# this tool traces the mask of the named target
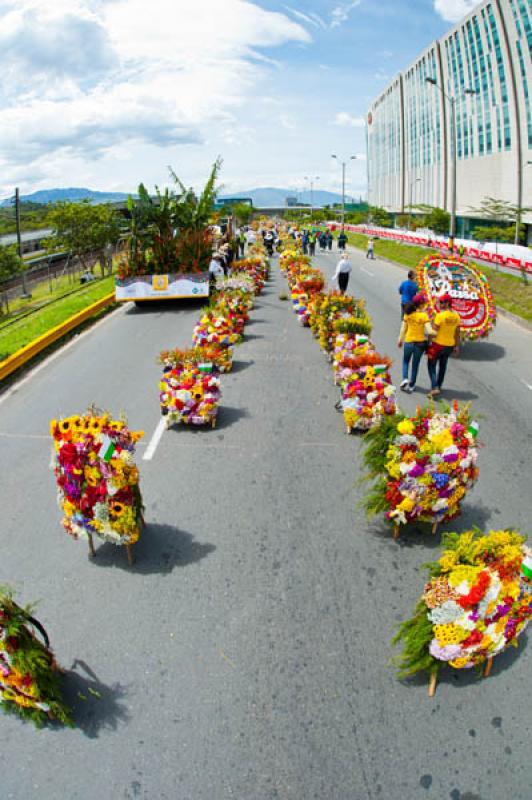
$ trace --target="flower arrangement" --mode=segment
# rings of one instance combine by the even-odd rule
[[[91,545],[93,535],[105,541],[128,546],[136,542],[140,535],[143,519],[143,507],[139,484],[139,474],[133,458],[136,444],[144,433],[129,430],[125,419],[115,420],[107,413],[101,413],[92,408],[84,416],[75,415],[51,421],[50,432],[53,439],[52,467],[56,478],[59,504],[63,512],[62,524],[68,534],[76,539],[81,538],[88,539]]]
[[[203,346],[207,344],[216,344],[222,346],[230,346],[239,343],[242,337],[241,332],[242,328],[238,331],[235,324],[214,306],[213,308],[207,308],[203,310],[201,317],[194,329],[193,336],[193,343],[199,346]]]
[[[320,345],[327,354],[331,350],[336,335],[342,333],[370,335],[372,327],[371,321],[366,311],[364,301],[343,295],[335,290],[324,295],[320,304],[313,307],[311,316],[309,321],[311,328],[317,331]]]
[[[438,298],[444,294],[449,294],[452,299],[452,309],[459,314],[461,321],[460,331],[462,336],[472,340],[487,337],[493,329],[496,322],[496,308],[487,277],[472,263],[454,258],[431,255],[423,259],[419,264],[417,270],[417,280],[420,290],[429,298],[428,312],[431,317],[439,311]]]
[[[230,372],[232,368],[232,357],[233,349],[230,347],[224,347],[214,344],[209,344],[202,346],[198,346],[187,350],[177,349],[162,351],[159,357],[159,362],[164,367],[174,367],[186,362],[196,365],[205,365],[205,368],[212,367],[213,374]]]
[[[354,370],[353,366],[349,359],[358,357],[374,351],[374,345],[368,336],[364,334],[336,334],[332,354],[332,360],[334,375],[334,381],[335,385],[341,385],[342,382],[351,378]]]
[[[409,677],[424,669],[432,676],[431,695],[434,691],[437,672],[446,663],[454,669],[466,669],[483,664],[502,652],[510,645],[517,646],[517,641],[532,616],[532,552],[525,544],[525,538],[512,530],[491,531],[485,535],[477,528],[462,534],[448,533],[443,536],[444,551],[438,561],[428,564],[429,578],[412,618],[402,623],[393,641],[403,645],[403,653],[396,659],[401,677]]]
[[[263,253],[262,245],[254,245],[249,248],[250,255],[246,258],[233,262],[231,268],[233,276],[243,274],[252,279],[255,287],[255,294],[261,294],[269,274],[268,262]]]
[[[16,604],[10,590],[6,588],[0,588],[0,705],[7,712],[13,712],[41,727],[47,720],[53,720],[72,727],[70,711],[64,703],[61,692],[58,668],[49,646],[48,637],[44,629],[31,615],[33,610],[31,606],[23,608]],[[35,637],[34,630],[39,631],[45,640],[43,644]]]
[[[369,432],[363,457],[368,471],[367,479],[373,480],[373,488],[363,502],[369,514],[384,512],[387,519],[394,523],[396,536],[400,525],[417,521],[428,522],[434,525],[453,519],[460,514],[460,505],[468,489],[472,487],[478,477],[476,437],[478,433],[478,424],[471,420],[468,406],[459,407],[456,401],[452,408],[446,407],[439,411],[432,406],[417,409],[416,415],[410,418],[403,414],[382,417],[380,425]]]
[[[379,423],[383,415],[393,415],[397,414],[396,395],[396,390],[392,382],[390,374],[391,360],[375,352],[368,352],[363,355],[349,357],[343,360],[344,374],[341,379],[342,398],[341,405],[347,430],[350,434],[351,430],[368,430]],[[348,368],[351,372],[349,379],[344,375]]]
[[[215,428],[219,402],[221,398],[220,381],[216,376],[213,362],[199,361],[201,349],[197,348],[191,351],[164,351],[160,358],[164,364],[163,375],[159,385],[161,413],[166,417],[167,425],[179,423],[201,426],[209,424]]]

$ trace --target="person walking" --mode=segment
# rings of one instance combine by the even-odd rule
[[[237,240],[240,252],[240,257],[242,258],[244,257],[246,241],[246,235],[245,230],[241,229],[237,238]]]
[[[338,238],[338,249],[344,251],[346,246],[347,240],[347,236],[343,230],[342,230]]]
[[[256,236],[255,231],[251,228],[250,227],[246,233],[246,240],[248,247],[256,243]]]
[[[409,270],[407,279],[401,283],[398,289],[401,299],[401,318],[403,318],[405,311],[405,307],[407,303],[411,302],[414,297],[418,292],[418,286],[415,280],[415,274],[414,270]]]
[[[306,255],[308,254],[308,232],[305,230],[303,230],[302,235],[302,242],[303,254]]]
[[[311,231],[308,236],[308,241],[310,257],[315,255],[316,243],[316,239],[317,239],[315,231]]]
[[[374,240],[371,236],[368,240],[367,245],[366,258],[370,258],[373,260],[375,259],[374,250]]]
[[[320,249],[323,254],[326,251],[327,245],[327,239],[326,234],[323,230],[319,235],[319,239]]]
[[[436,314],[431,323],[432,333],[427,353],[428,359],[427,363],[431,386],[428,396],[432,398],[439,395],[444,381],[449,358],[452,353],[458,355],[460,347],[460,315],[452,310],[452,297],[448,294],[444,294],[439,299],[440,311]]]
[[[342,295],[344,295],[348,285],[350,274],[352,268],[349,260],[349,256],[344,252],[338,262],[335,273],[332,277],[332,280],[337,281],[339,290]]]
[[[403,319],[397,344],[399,348],[403,347],[402,381],[400,387],[404,392],[411,393],[415,390],[420,361],[427,348],[426,332],[430,330],[428,314],[426,310],[427,300],[424,295],[418,294],[406,304]],[[411,373],[410,370],[410,362],[412,362]]]
[[[334,238],[331,230],[329,229],[326,234],[327,245],[329,252],[332,251],[333,240]]]

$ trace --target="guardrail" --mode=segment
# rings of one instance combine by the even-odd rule
[[[105,308],[115,302],[115,294],[112,292],[71,317],[16,352],[0,363],[0,382],[14,372],[52,344]]]
[[[447,240],[434,236],[429,239],[428,235],[412,234],[364,225],[350,225],[346,224],[344,228],[348,231],[409,244],[447,249]],[[532,274],[532,255],[530,260],[525,260],[482,249],[482,247],[464,245],[464,255],[497,265],[501,265],[516,271],[524,270],[527,274]],[[341,227],[337,222],[329,222],[328,224],[332,229]],[[455,245],[454,251],[455,255],[458,249]]]

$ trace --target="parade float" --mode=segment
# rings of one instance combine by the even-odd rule
[[[63,701],[60,683],[60,670],[51,651],[48,636],[42,625],[32,616],[33,607],[22,608],[14,601],[12,593],[8,588],[0,587],[0,705],[4,711],[17,714],[24,719],[30,720],[39,728],[49,721],[72,726],[70,711]]]
[[[397,411],[396,398],[396,389],[390,376],[391,360],[375,352],[368,352],[358,356],[345,356],[340,364],[342,374],[340,379],[341,395],[341,408],[343,412],[347,433],[354,431],[366,431],[379,424],[384,415],[395,415]]]
[[[526,627],[532,614],[532,552],[525,544],[525,538],[512,530],[491,531],[486,536],[477,529],[460,534],[445,533],[442,540],[444,550],[439,560],[429,565],[429,580],[411,618],[401,624],[393,642],[403,646],[403,653],[396,658],[400,678],[408,678],[422,671],[429,675],[429,696],[434,696],[439,670],[446,664],[453,669],[460,670],[478,667],[486,677],[490,674],[493,659],[511,645],[517,646],[519,637]]]
[[[221,398],[220,381],[217,375],[220,364],[224,364],[221,348],[198,347],[185,351],[175,350],[162,352],[159,361],[163,366],[163,375],[159,385],[161,413],[166,418],[167,426],[178,423],[196,426],[207,426],[215,427],[219,404]]]
[[[461,320],[460,329],[462,337],[472,340],[486,338],[493,329],[496,322],[496,308],[487,278],[474,264],[454,258],[429,255],[420,262],[417,269],[417,281],[420,291],[428,297],[428,313],[432,317],[439,311],[438,300],[444,293],[452,297],[452,310],[458,313]]]
[[[409,417],[404,414],[381,418],[381,424],[367,433],[363,458],[367,471],[366,480],[373,482],[371,488],[363,503],[369,516],[384,512],[385,516],[393,525],[393,538],[399,538],[400,526],[418,522],[430,523],[434,534],[440,524],[456,518],[461,512],[461,503],[466,493],[474,484],[478,476],[477,460],[478,456],[477,438],[478,424],[471,418],[468,406],[460,406],[455,402],[452,407],[437,409],[432,405],[417,409],[415,416]]]
[[[213,252],[214,238],[211,221],[216,193],[216,180],[221,164],[218,160],[214,165],[206,185],[200,197],[196,197],[192,189],[187,189],[171,170],[177,191],[166,189],[163,193],[157,188],[155,197],[150,195],[142,183],[139,187],[137,198],[128,200],[128,211],[131,218],[131,229],[127,239],[126,254],[119,264],[115,287],[115,297],[118,302],[133,301],[140,303],[145,301],[209,297],[209,266]]]
[[[125,546],[129,564],[134,562],[132,546],[139,540],[143,524],[143,505],[139,485],[139,473],[134,461],[136,445],[144,433],[131,431],[125,418],[113,419],[111,415],[92,408],[84,415],[75,415],[50,421],[50,431],[53,441],[53,448],[51,465],[56,479],[59,505],[63,512],[62,526],[73,539],[87,539],[91,556],[95,556],[94,539]]]

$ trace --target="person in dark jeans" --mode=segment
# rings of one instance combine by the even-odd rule
[[[449,357],[454,353],[458,356],[460,345],[460,326],[461,320],[459,314],[452,310],[452,299],[449,294],[445,294],[439,298],[440,311],[435,316],[431,323],[431,327],[435,334],[434,338],[429,347],[427,353],[428,358],[427,365],[432,388],[427,395],[432,398],[440,394],[445,377]]]
[[[342,295],[344,295],[348,285],[351,269],[351,264],[347,254],[343,254],[337,265],[335,273],[332,279],[337,281],[339,290]]]
[[[328,250],[332,251],[333,238],[334,238],[332,233],[329,229],[326,235]]]
[[[345,250],[346,245],[347,241],[347,236],[343,230],[339,235],[338,240],[338,249],[343,250]]]
[[[402,381],[399,387],[404,391],[410,393],[414,391],[416,384],[419,366],[422,357],[426,350],[427,345],[425,332],[429,324],[429,317],[426,311],[426,299],[424,295],[416,295],[412,302],[406,303],[403,320],[397,344],[399,348],[403,347],[403,362]],[[412,362],[411,374],[409,378],[410,362]]]

